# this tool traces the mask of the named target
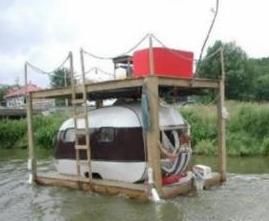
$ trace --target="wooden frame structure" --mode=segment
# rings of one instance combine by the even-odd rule
[[[142,91],[142,87],[146,86],[148,92],[149,114],[151,124],[151,128],[147,130],[145,136],[147,152],[148,168],[152,168],[153,184],[161,198],[170,198],[188,192],[194,188],[193,179],[183,183],[167,186],[162,186],[162,179],[160,163],[160,150],[158,146],[158,142],[160,138],[159,128],[159,99],[165,90],[175,91],[186,94],[195,94],[204,89],[211,89],[216,91],[218,100],[217,106],[218,124],[218,143],[219,169],[218,173],[213,173],[212,178],[205,180],[204,187],[208,188],[226,181],[226,156],[224,103],[225,99],[225,93],[224,86],[225,76],[223,52],[223,48],[213,53],[220,52],[221,76],[221,80],[199,79],[200,78],[187,79],[171,77],[157,76],[154,73],[154,62],[152,34],[149,37],[149,75],[144,78],[129,78],[121,80],[114,80],[95,83],[85,83],[85,75],[83,53],[83,49],[80,50],[83,83],[79,85],[74,84],[73,56],[71,52],[69,53],[70,65],[72,81],[72,87],[67,87],[54,89],[50,89],[28,93],[27,98],[28,147],[29,157],[28,166],[30,174],[30,178],[37,183],[43,185],[62,186],[96,192],[111,194],[123,194],[133,198],[144,199],[148,199],[149,193],[149,185],[118,182],[106,180],[99,180],[93,179],[90,174],[88,179],[80,176],[73,176],[61,175],[56,173],[44,174],[37,173],[36,160],[34,148],[34,138],[32,122],[33,108],[32,99],[44,99],[60,97],[71,98],[75,101],[77,96],[82,98],[85,104],[87,99],[95,100],[98,106],[102,105],[102,100],[112,98],[141,97]],[[25,65],[25,85],[27,82],[27,62]],[[91,148],[88,140],[87,145],[89,158]],[[89,171],[91,171],[91,159],[88,159],[89,167]],[[84,120],[87,122],[87,116]]]
[[[218,173],[214,173],[212,178],[205,181],[205,188],[221,183],[226,180],[226,161],[225,138],[225,120],[223,116],[224,98],[224,78],[219,80],[199,79],[198,78],[188,79],[165,77],[150,75],[150,77],[108,81],[96,83],[87,83],[76,87],[76,92],[82,94],[85,89],[88,96],[94,94],[95,99],[99,101],[101,96],[104,99],[119,96],[119,90],[123,90],[127,91],[136,88],[141,89],[145,84],[149,90],[148,96],[149,100],[149,108],[152,125],[152,129],[146,133],[148,164],[153,170],[153,174],[154,184],[161,198],[166,198],[173,197],[179,194],[185,193],[193,189],[193,183],[189,182],[182,185],[162,186],[160,162],[160,151],[157,142],[159,139],[159,118],[158,114],[159,100],[159,93],[162,87],[176,89],[193,93],[193,90],[198,91],[205,89],[214,89],[218,95],[218,103],[217,107],[218,115],[218,137],[219,169]],[[110,194],[122,194],[127,195],[132,198],[147,199],[147,192],[143,184],[133,184],[102,180],[88,179],[82,179],[75,176],[64,176],[56,173],[46,175],[37,173],[35,152],[34,151],[34,137],[32,123],[32,99],[43,99],[59,97],[72,97],[72,87],[64,87],[66,88],[51,89],[33,92],[29,93],[27,98],[28,104],[27,108],[28,122],[29,157],[30,171],[33,179],[36,183],[45,185],[62,186]]]

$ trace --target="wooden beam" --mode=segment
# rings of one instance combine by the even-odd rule
[[[149,104],[149,114],[151,125],[151,126],[147,132],[146,130],[146,137],[147,151],[148,163],[149,167],[151,167],[153,171],[153,177],[155,186],[159,194],[162,194],[162,178],[161,174],[160,155],[160,151],[158,143],[160,139],[159,114],[159,89],[158,78],[154,76],[150,76],[145,79],[145,83],[147,88]]]
[[[142,86],[144,79],[142,78],[135,78],[135,79],[115,80],[102,82],[94,83],[87,83],[86,86],[87,93],[96,92],[107,90],[112,90],[120,88],[129,88]],[[59,88],[43,90],[33,92],[33,99],[51,98],[56,97],[71,96],[71,87],[67,87],[65,88]],[[83,92],[83,87],[81,86],[76,86],[76,92],[82,94]]]
[[[219,88],[219,81],[215,80],[205,79],[197,79],[199,78],[191,79],[176,78],[170,77],[156,76],[159,80],[159,84],[162,86],[180,87],[187,88],[199,88],[203,89],[210,88],[215,89]],[[129,79],[119,80],[114,80],[102,82],[94,83],[87,83],[86,86],[87,93],[104,91],[113,90],[121,88],[128,88],[139,87],[143,85],[144,79],[142,78],[133,78]],[[49,89],[32,92],[32,99],[41,99],[58,97],[62,97],[71,96],[72,92],[71,87],[66,87],[62,88]],[[83,94],[83,86],[76,86],[76,92]]]
[[[36,161],[34,149],[34,143],[33,124],[32,120],[33,116],[33,112],[32,99],[32,94],[30,93],[26,95],[27,109],[27,117],[28,135],[28,158],[29,168],[32,175],[33,180],[37,179],[36,178]]]
[[[79,189],[85,191],[97,192],[100,193],[110,195],[124,195],[130,198],[146,201],[148,198],[144,190],[145,188],[143,184],[136,184],[120,182],[104,180],[99,180],[93,179],[90,184],[87,178],[82,178],[78,179],[78,177],[74,176],[61,175],[56,173],[49,173],[51,174],[38,175],[36,180],[37,184],[47,186],[53,186],[64,187],[74,189]]]
[[[225,103],[225,74],[224,65],[223,48],[221,51],[221,65],[222,73],[220,82],[218,102],[217,108],[218,114],[218,147],[219,165],[219,169],[221,180],[222,182],[226,181],[227,177],[226,176],[226,138],[225,127],[226,125],[224,113]]]
[[[149,71],[151,76],[154,75],[154,59],[153,50],[153,46],[152,35],[150,35],[149,38]]]
[[[104,100],[99,100],[101,99],[97,100],[96,101],[96,108],[102,108],[104,106],[103,101]]]
[[[211,89],[215,89],[219,88],[219,82],[218,80],[202,79],[197,78],[193,79],[185,79],[173,77],[166,77],[160,76],[159,79],[159,84],[162,86],[180,87],[187,88],[192,88]]]

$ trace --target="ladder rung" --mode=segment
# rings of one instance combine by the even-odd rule
[[[72,104],[76,104],[74,105],[80,104],[84,104],[85,102],[85,100],[83,99],[74,99],[73,101],[72,99]]]
[[[91,162],[91,161],[87,159],[82,159],[84,160],[81,159],[76,163],[80,166],[84,165],[82,166],[88,166]]]
[[[75,145],[75,149],[80,150],[88,150],[88,146],[86,145]]]
[[[75,134],[78,135],[86,135],[87,133],[85,129],[77,129],[76,131],[75,129]]]
[[[73,115],[73,118],[78,119],[82,119],[89,116],[87,115],[89,114],[81,113],[79,114]]]

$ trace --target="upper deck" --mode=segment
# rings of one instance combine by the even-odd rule
[[[160,96],[171,91],[178,92],[182,95],[190,95],[199,94],[204,89],[218,89],[220,84],[218,80],[195,78],[190,79],[182,78],[169,77],[159,76],[154,75],[143,78],[131,78],[116,80],[112,80],[94,83],[85,83],[88,98],[91,100],[105,99],[114,98],[137,98],[141,96],[142,88],[145,82],[149,78],[157,78],[158,85],[159,91]],[[70,87],[40,90],[39,91],[31,92],[33,99],[43,99],[59,97],[71,97],[72,91],[71,85]],[[83,93],[83,85],[76,85],[76,94]]]

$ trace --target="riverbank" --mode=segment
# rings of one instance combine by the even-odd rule
[[[47,116],[38,115],[34,116],[33,123],[33,127],[35,139],[35,144],[38,148],[45,149],[51,149],[53,148],[57,133],[57,131],[62,123],[67,117],[64,113],[56,113],[51,115]],[[27,126],[26,119],[21,119],[19,120],[0,120],[0,149],[13,149],[11,148],[26,149],[27,147]]]
[[[226,103],[229,114],[229,117],[227,121],[227,130],[226,134],[227,142],[227,153],[231,156],[244,156],[265,155],[269,155],[269,104],[247,103],[230,101]],[[216,109],[215,105],[209,105],[193,104],[178,108],[182,113],[191,126],[193,149],[196,154],[207,155],[217,155],[217,122]],[[57,113],[49,116],[38,115],[34,117],[34,123],[35,145],[41,149],[52,149],[56,138],[57,131],[61,124],[67,117],[67,115],[62,113]],[[26,119],[19,120],[0,120],[0,149],[9,149],[14,148],[23,149],[27,148],[27,130]]]
[[[252,103],[228,101],[226,105],[229,115],[227,122],[226,131],[227,153],[231,156],[240,156],[263,155],[269,155],[269,104]],[[209,155],[217,155],[217,113],[215,105],[209,105],[195,104],[182,107],[180,110],[191,126],[193,147],[195,153]]]

